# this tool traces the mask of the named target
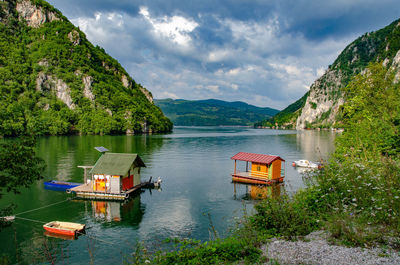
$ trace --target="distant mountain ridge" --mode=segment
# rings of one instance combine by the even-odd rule
[[[155,99],[154,102],[175,125],[194,126],[207,126],[230,125],[252,125],[256,122],[273,116],[280,111],[269,107],[263,108],[248,104],[240,101],[230,102],[214,99],[201,100],[165,99]]]
[[[48,135],[59,135],[75,133],[84,134],[112,134],[172,131],[172,124],[154,104],[151,92],[133,80],[119,62],[110,56],[101,48],[90,43],[83,32],[64,17],[61,12],[43,0],[1,0],[0,6],[0,136],[16,136],[25,134]]]

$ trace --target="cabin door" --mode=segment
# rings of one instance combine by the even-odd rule
[[[120,193],[120,176],[112,176],[110,180],[110,189],[111,193]]]

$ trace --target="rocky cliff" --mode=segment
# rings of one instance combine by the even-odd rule
[[[321,77],[313,83],[310,89],[309,94],[299,116],[296,121],[296,128],[301,129],[315,127],[328,127],[339,126],[337,117],[341,106],[346,101],[346,96],[342,90],[351,80],[354,76],[364,72],[370,62],[381,62],[384,66],[398,69],[400,57],[400,26],[399,19],[388,26],[375,32],[365,34],[357,39],[345,48],[335,61]],[[397,79],[400,80],[400,70],[397,74]]]
[[[43,0],[1,0],[0,5],[0,91],[2,98],[0,102],[0,134],[13,136],[27,133],[46,134],[65,134],[70,133],[93,134],[154,132],[170,131],[173,125],[154,104],[151,92],[133,80],[121,65],[101,48],[93,45],[87,40],[86,36],[56,9]]]

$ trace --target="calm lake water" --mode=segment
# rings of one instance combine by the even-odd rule
[[[13,225],[0,232],[0,256],[5,255],[14,263],[41,263],[56,259],[56,263],[77,264],[88,264],[92,259],[97,264],[119,264],[134,251],[135,243],[142,242],[149,250],[157,250],[164,247],[162,240],[169,237],[191,238],[207,240],[213,235],[212,225],[220,237],[226,236],[234,226],[236,217],[242,216],[245,208],[249,213],[256,202],[252,197],[257,193],[266,196],[277,196],[284,191],[292,192],[304,186],[301,174],[290,165],[292,161],[300,159],[318,160],[327,158],[334,149],[333,143],[336,133],[328,131],[306,131],[268,130],[237,127],[176,127],[171,135],[118,136],[79,136],[45,137],[38,139],[38,153],[45,161],[47,165],[43,180],[34,184],[28,189],[23,189],[20,195],[7,194],[0,200],[0,208],[12,202],[17,206],[16,213],[20,213],[55,203],[61,203],[18,216],[36,221],[17,219]],[[64,181],[83,182],[83,170],[76,167],[80,165],[93,165],[101,154],[94,149],[95,146],[105,146],[113,152],[130,152],[139,154],[148,167],[142,169],[142,180],[160,177],[163,182],[160,190],[145,190],[124,203],[73,199],[66,201],[71,195],[61,192],[44,189],[43,182],[55,179]],[[235,162],[229,159],[239,151],[278,155],[286,160],[286,176],[284,185],[261,190],[250,186],[231,183],[231,175]],[[87,235],[80,236],[77,240],[65,240],[45,236],[42,224],[54,220],[84,223],[88,226]],[[245,169],[245,162],[238,161],[239,169]]]

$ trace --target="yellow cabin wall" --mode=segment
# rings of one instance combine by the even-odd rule
[[[281,177],[281,160],[278,159],[274,161],[271,166],[272,172],[272,179],[277,179]]]
[[[251,176],[259,177],[268,178],[268,169],[267,165],[263,164],[256,163],[252,163],[251,168]]]

